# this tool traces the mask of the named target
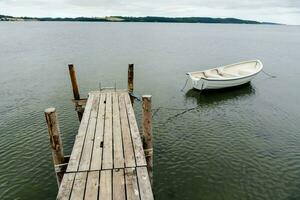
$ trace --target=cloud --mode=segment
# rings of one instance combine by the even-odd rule
[[[221,17],[232,17],[257,20],[262,21],[269,21],[293,24],[300,24],[300,0],[199,0],[187,0],[183,1],[173,0],[150,0],[66,0],[0,0],[0,13],[21,16],[64,16],[62,17],[71,16],[100,16],[115,15],[138,16],[198,16]]]
[[[180,7],[178,6],[186,7],[203,8],[226,9],[254,9],[267,8],[265,9],[272,8],[296,8],[300,8],[300,0],[200,0],[202,1],[196,0],[187,0],[183,1],[173,0],[163,0],[165,1],[157,0],[146,1],[140,0],[131,0],[127,1],[121,0],[120,1],[114,0],[91,0],[87,1],[83,0],[64,0],[67,4],[80,6],[85,7],[112,7],[119,8],[123,6],[127,6],[139,8],[146,8],[153,7],[158,8],[161,6],[167,7],[168,5]]]

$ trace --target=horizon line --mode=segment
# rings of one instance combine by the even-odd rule
[[[218,19],[222,19],[224,20],[229,19],[238,20],[255,22],[263,24],[268,24],[287,25],[293,25],[291,24],[286,24],[275,22],[264,21],[251,19],[247,19],[234,17],[219,17],[199,16],[162,16],[148,15],[140,16],[120,15],[116,15],[96,16],[72,16],[38,16],[40,17],[29,15],[19,15],[1,14],[0,12],[0,17],[1,15],[3,16],[17,18],[33,18],[40,19],[44,18],[55,19],[71,19],[82,18],[101,19],[106,19],[110,17],[115,17],[134,18],[144,18],[151,17],[156,18],[154,17],[161,18],[177,19],[182,18],[199,18]]]

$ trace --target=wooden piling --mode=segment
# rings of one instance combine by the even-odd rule
[[[147,167],[151,184],[153,184],[153,151],[152,132],[152,123],[151,104],[151,95],[143,95],[142,98],[143,102],[142,106],[143,110],[143,139],[144,145],[145,151],[144,149],[147,165]]]
[[[48,131],[50,140],[50,145],[52,152],[53,161],[56,170],[56,168],[56,166],[59,166],[65,164],[65,160],[64,156],[62,140],[61,141],[59,123],[57,118],[56,109],[54,108],[49,108],[45,110],[45,116],[48,127]],[[59,187],[63,177],[64,172],[63,171],[59,171],[58,173],[57,169],[56,171],[56,175],[58,187]]]
[[[79,89],[76,76],[76,72],[74,68],[74,66],[73,64],[69,64],[68,66],[69,68],[69,72],[72,86],[74,99],[76,103],[75,104],[76,110],[78,115],[79,121],[81,121],[83,113],[83,107],[76,102],[80,100],[80,96]]]
[[[129,64],[128,67],[128,91],[130,94],[130,98],[132,105],[134,102],[134,98],[132,94],[134,89],[134,64]]]

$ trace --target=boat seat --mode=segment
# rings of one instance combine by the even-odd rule
[[[202,73],[208,78],[224,78],[222,76],[218,74],[217,70],[214,70],[217,72],[215,73],[211,70],[207,70]]]
[[[197,72],[199,73],[194,73],[190,75],[194,78],[198,78],[199,79],[205,77],[203,78],[207,78],[207,77],[204,72]]]
[[[217,72],[223,77],[236,77],[240,76],[240,75],[233,73],[228,72],[218,69],[217,68]]]

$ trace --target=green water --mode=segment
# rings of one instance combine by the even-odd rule
[[[300,199],[300,108],[299,81],[300,67],[298,62],[300,45],[300,26],[242,25],[171,24],[141,23],[49,23],[45,22],[15,23],[0,22],[0,29],[0,135],[0,199],[54,199],[57,191],[43,110],[49,106],[57,107],[65,151],[70,154],[79,123],[71,101],[72,93],[66,64],[73,62],[76,66],[81,94],[85,96],[89,90],[98,89],[99,81],[104,86],[112,86],[116,80],[118,88],[127,88],[127,63],[135,63],[135,93],[140,94],[153,94],[154,109],[160,108],[153,119],[154,145],[154,191],[156,199],[171,200],[183,199],[220,200],[266,199],[285,200]],[[198,70],[249,59],[260,59],[264,64],[264,70],[278,77],[271,79],[262,73],[248,85],[228,90],[200,93],[186,88],[184,92],[180,91],[185,81],[185,72]],[[141,104],[136,102],[135,109],[137,118],[140,123]]]

